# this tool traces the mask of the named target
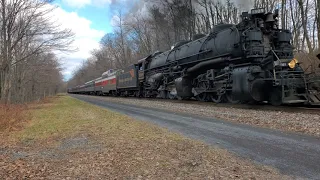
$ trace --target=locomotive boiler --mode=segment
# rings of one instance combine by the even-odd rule
[[[183,41],[178,43],[170,50],[163,53],[158,53],[145,59],[145,93],[150,96],[154,96],[158,95],[163,98],[173,98],[186,99],[194,97],[201,101],[206,101],[211,100],[215,102],[227,101],[232,102],[237,102],[268,101],[273,104],[292,103],[303,103],[308,101],[307,92],[303,71],[300,67],[298,62],[293,55],[293,48],[291,44],[291,33],[287,30],[279,29],[278,20],[278,10],[274,13],[265,13],[264,9],[253,9],[250,13],[246,12],[242,13],[242,20],[238,25],[230,24],[223,24],[215,26],[208,35],[198,35],[191,41]]]

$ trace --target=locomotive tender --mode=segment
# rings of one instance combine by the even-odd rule
[[[252,9],[250,14],[244,11],[241,16],[242,20],[238,25],[230,24],[226,24],[216,25],[208,35],[195,35],[192,41],[182,41],[173,46],[171,50],[164,52],[157,52],[145,58],[123,70],[119,70],[114,75],[116,79],[116,85],[112,86],[100,82],[102,78],[92,81],[97,82],[93,86],[103,85],[100,89],[94,88],[94,90],[86,88],[87,84],[92,85],[91,81],[82,86],[78,86],[67,91],[70,93],[79,93],[108,94],[123,96],[150,97],[157,97],[175,99],[184,99],[195,98],[200,101],[212,101],[218,103],[225,101],[233,103],[242,102],[242,103],[267,101],[274,105],[297,103],[306,103],[310,102],[310,97],[307,83],[304,72],[295,58],[294,60],[293,49],[291,42],[291,33],[287,30],[279,29],[278,20],[278,10],[274,13],[265,13],[264,9]],[[313,102],[319,102],[320,96],[312,96]],[[108,91],[100,90],[107,87]]]

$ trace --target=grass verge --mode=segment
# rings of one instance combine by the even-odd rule
[[[0,104],[0,130],[1,132],[6,131],[10,131],[15,130],[19,128],[21,128],[22,122],[23,122],[27,121],[28,117],[28,114],[26,113],[27,107],[26,105],[8,105]]]
[[[185,179],[284,179],[289,178],[279,174],[275,169],[255,164],[247,160],[242,159],[224,150],[209,146],[197,141],[188,139],[178,134],[172,133],[164,129],[97,107],[72,98],[68,96],[61,95],[51,103],[44,104],[40,107],[29,110],[32,115],[32,120],[25,129],[10,136],[20,141],[15,146],[6,148],[0,152],[0,156],[3,160],[0,164],[0,176],[10,179],[31,178],[63,179],[68,177],[73,179],[82,178],[95,179],[99,178],[126,179],[174,179],[178,178]]]

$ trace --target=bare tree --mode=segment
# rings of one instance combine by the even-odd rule
[[[17,71],[24,71],[26,65],[22,65],[19,63],[26,63],[32,60],[36,56],[55,50],[60,50],[64,51],[69,50],[69,46],[72,42],[73,38],[73,33],[69,30],[62,30],[57,23],[53,23],[50,17],[50,13],[55,9],[48,5],[48,1],[40,0],[1,0],[0,9],[1,14],[0,19],[1,28],[0,37],[0,72],[1,70],[0,79],[0,97],[2,102],[6,103],[10,102],[13,94],[12,92],[14,78],[22,79],[17,77],[18,75]],[[24,72],[19,72],[22,77],[24,76]]]
[[[69,82],[74,84],[83,83],[81,79],[90,80],[99,76],[103,69],[114,68],[121,68],[125,67],[129,64],[158,50],[163,51],[167,50],[178,41],[183,40],[190,40],[192,36],[198,33],[208,34],[214,26],[223,23],[237,24],[239,22],[241,13],[243,8],[237,1],[225,0],[150,0],[145,3],[147,3],[148,11],[146,15],[139,12],[127,14],[126,16],[119,14],[118,22],[116,26],[116,31],[103,37],[101,41],[101,48],[94,51],[93,56],[95,66],[86,63],[76,72],[74,78]],[[320,44],[319,40],[320,32],[320,0],[252,0],[253,4],[248,4],[249,1],[242,0],[247,9],[252,6],[255,8],[264,8],[267,12],[279,9],[280,14],[279,19],[282,29],[289,29],[293,34],[292,43],[296,51],[296,56],[302,64],[303,68],[309,72],[316,72],[319,62],[312,53],[319,51]]]

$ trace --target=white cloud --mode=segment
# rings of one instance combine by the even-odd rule
[[[112,0],[92,0],[92,4],[95,6],[99,7],[103,6],[107,4],[111,4],[112,2]]]
[[[79,8],[83,7],[83,6],[91,4],[91,0],[63,0],[61,1],[69,6]]]
[[[62,74],[63,75],[65,80],[67,80],[71,78],[74,70],[79,67],[80,67],[83,62],[83,60],[78,59],[74,59],[71,58],[67,59],[61,62],[62,64],[62,69],[63,67]]]
[[[64,69],[62,73],[66,76],[71,74],[75,69],[79,65],[85,60],[91,56],[90,52],[94,49],[99,47],[99,41],[105,33],[104,31],[98,30],[91,27],[92,22],[84,17],[80,17],[77,13],[73,12],[67,12],[58,6],[53,13],[54,18],[57,23],[61,24],[61,28],[65,28],[70,29],[75,33],[75,41],[71,46],[79,50],[76,52],[66,54],[64,53],[58,53],[58,56],[61,60]]]
[[[98,38],[102,36],[103,36],[104,32],[102,31],[96,30],[90,27],[92,23],[91,21],[83,17],[81,17],[75,12],[67,12],[61,8],[59,7],[53,12],[56,20],[61,24],[63,28],[67,28],[72,30],[76,35],[79,38],[87,37],[94,38]]]
[[[80,8],[81,8],[87,5],[101,6],[103,6],[107,4],[111,4],[112,0],[62,0],[63,3],[71,7]]]
[[[111,19],[110,21],[110,25],[113,27],[119,26],[120,19],[118,15],[114,15]]]

